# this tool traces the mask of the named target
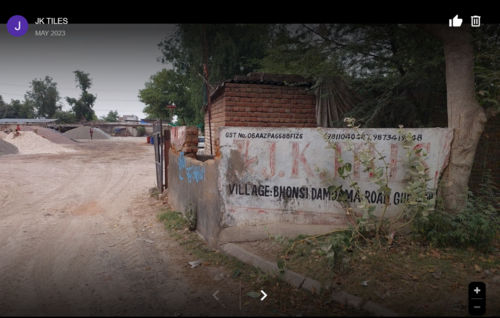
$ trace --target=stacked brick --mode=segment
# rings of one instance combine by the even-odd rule
[[[198,127],[178,126],[180,127],[172,127],[170,132],[171,136],[171,149],[177,153],[184,152],[184,155],[190,157],[195,157],[198,150]]]
[[[205,152],[210,154],[210,147],[214,145],[218,135],[218,128],[225,126],[264,127],[316,127],[315,108],[315,94],[305,86],[286,86],[286,85],[226,82],[211,95],[211,126],[213,143],[210,139],[208,116],[208,111],[205,112]]]

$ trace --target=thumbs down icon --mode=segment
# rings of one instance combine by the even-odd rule
[[[452,19],[449,19],[449,27],[461,27],[463,21],[464,20],[460,18],[459,19],[458,14]]]

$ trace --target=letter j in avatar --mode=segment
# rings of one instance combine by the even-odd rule
[[[24,35],[28,30],[28,23],[26,19],[22,16],[18,15],[15,15],[10,18],[7,23],[7,29],[10,34],[16,37],[19,37]]]

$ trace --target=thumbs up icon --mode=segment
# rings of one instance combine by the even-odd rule
[[[459,19],[458,14],[452,19],[449,19],[449,27],[461,27],[463,21],[464,20],[460,18]]]

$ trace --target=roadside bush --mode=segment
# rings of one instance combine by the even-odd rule
[[[479,190],[477,194],[469,193],[466,207],[457,214],[452,214],[445,212],[440,202],[434,212],[429,214],[426,219],[420,219],[414,224],[417,232],[423,239],[434,245],[442,247],[450,246],[457,247],[465,247],[470,246],[486,252],[491,251],[492,243],[496,236],[500,225],[500,213],[497,205],[499,201],[498,190],[491,181],[491,177],[487,175],[483,183],[479,185]]]
[[[139,126],[136,128],[137,132],[137,137],[141,137],[145,135],[145,128],[143,126]]]

